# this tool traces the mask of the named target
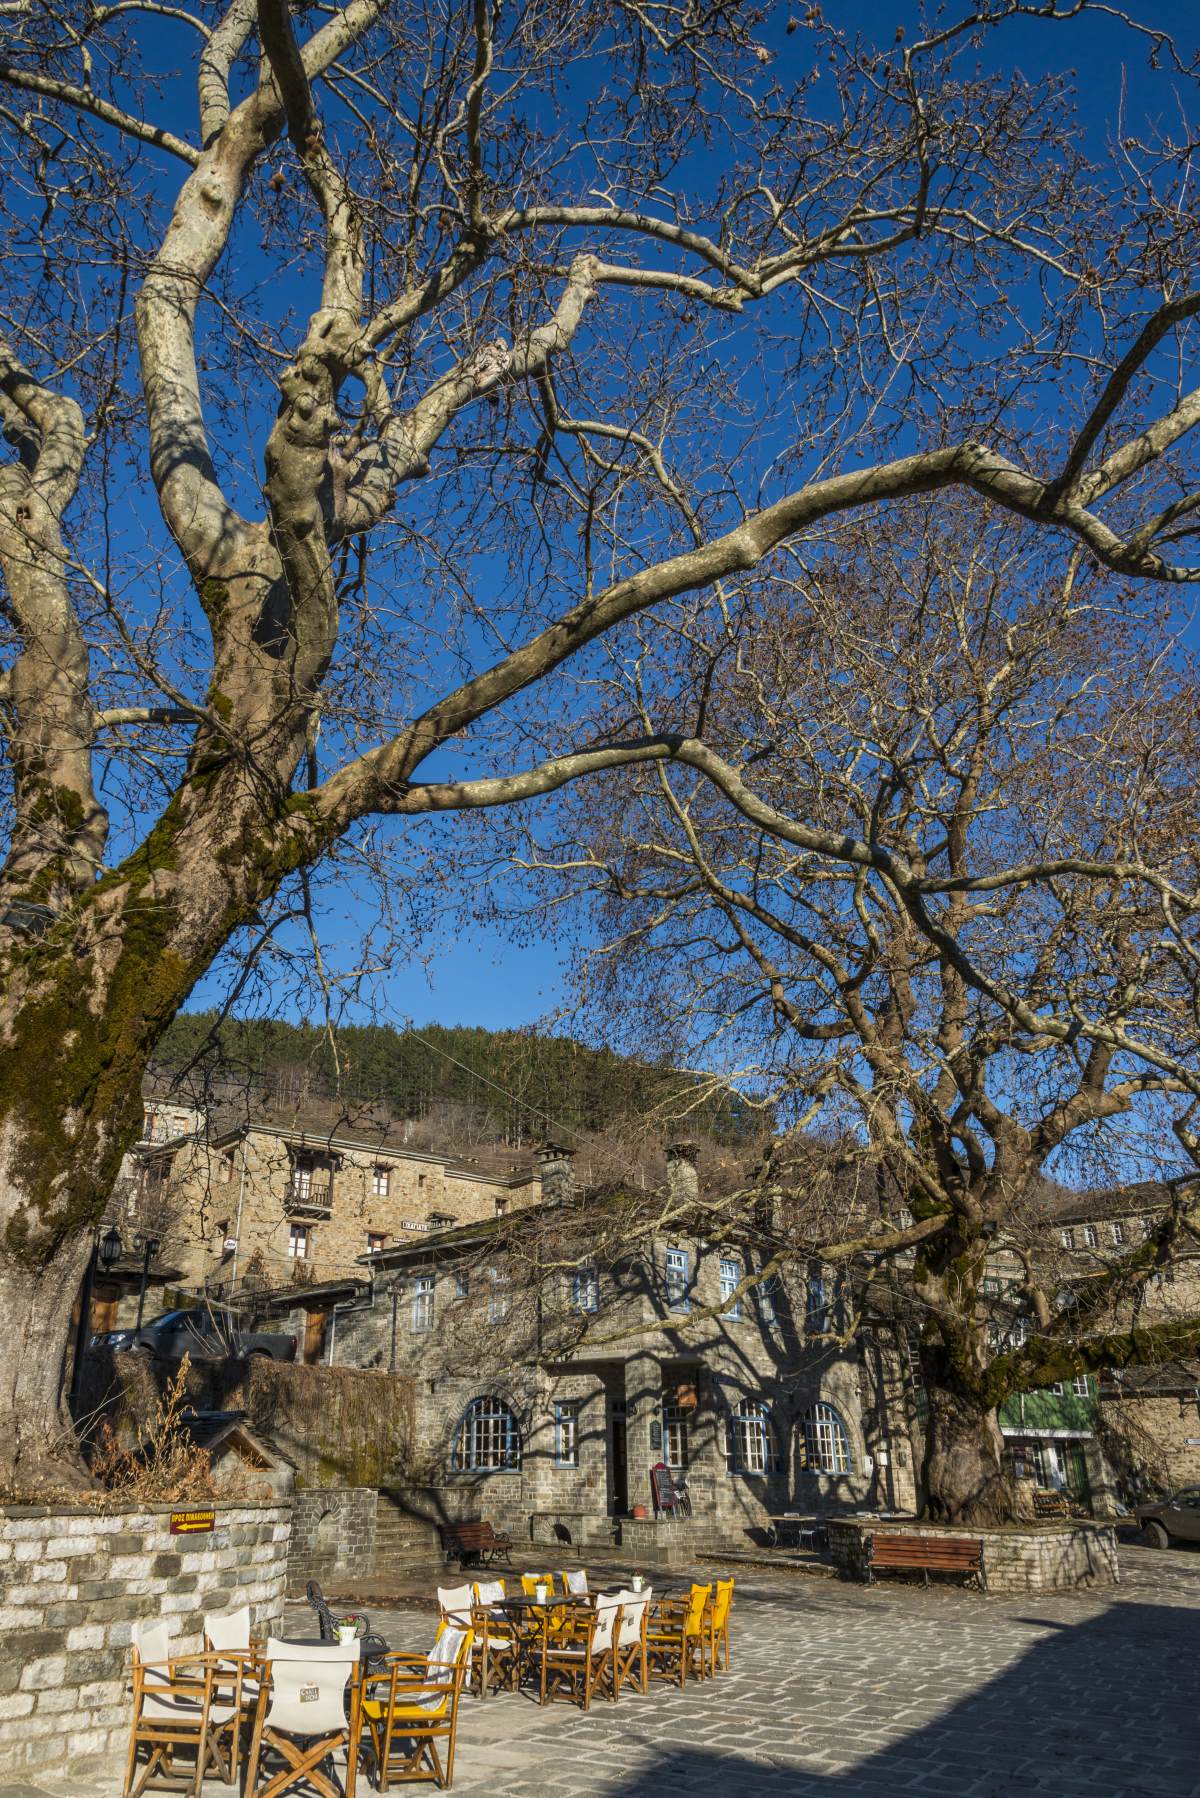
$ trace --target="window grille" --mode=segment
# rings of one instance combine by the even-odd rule
[[[555,1464],[560,1467],[577,1467],[579,1463],[578,1456],[578,1433],[579,1401],[560,1401],[555,1403],[554,1411],[555,1423]]]
[[[1074,1378],[1072,1383],[1074,1395],[1085,1399],[1090,1396],[1090,1384],[1088,1375],[1081,1375]]]
[[[592,1267],[575,1270],[571,1276],[571,1309],[583,1312],[596,1312],[599,1307],[599,1283],[597,1270]]]
[[[686,1312],[690,1307],[688,1294],[689,1258],[687,1251],[669,1247],[666,1251],[666,1294],[669,1308]]]
[[[689,1432],[688,1415],[676,1402],[670,1401],[663,1404],[663,1442],[662,1457],[665,1464],[672,1469],[686,1470],[688,1463]]]
[[[467,1408],[459,1425],[452,1461],[453,1471],[494,1471],[519,1469],[521,1462],[521,1442],[516,1418],[510,1407],[494,1395],[477,1397]]]
[[[852,1469],[848,1432],[840,1416],[833,1406],[826,1403],[818,1403],[809,1409],[804,1418],[805,1458],[807,1471],[831,1474],[849,1474]]]
[[[434,1317],[434,1275],[420,1275],[415,1278],[413,1293],[412,1326],[414,1331],[427,1331],[432,1328]]]
[[[782,1472],[782,1461],[769,1418],[768,1408],[764,1402],[746,1400],[725,1422],[725,1451],[729,1473],[768,1474]]]

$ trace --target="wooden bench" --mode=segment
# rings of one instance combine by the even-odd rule
[[[957,1574],[976,1581],[981,1590],[987,1590],[983,1563],[983,1544],[981,1539],[875,1534],[866,1539],[866,1581],[872,1585],[877,1569],[922,1571],[926,1587],[931,1571]]]
[[[442,1546],[448,1560],[457,1557],[460,1567],[489,1565],[501,1558],[511,1566],[512,1540],[506,1532],[496,1532],[490,1522],[476,1520],[469,1522],[443,1525],[440,1530]]]

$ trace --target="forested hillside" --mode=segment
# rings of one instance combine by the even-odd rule
[[[492,1032],[478,1027],[427,1025],[415,1032],[373,1025],[344,1027],[336,1033],[337,1059],[326,1031],[316,1026],[266,1019],[220,1021],[214,1011],[179,1014],[163,1039],[156,1066],[169,1077],[195,1068],[210,1083],[231,1082],[260,1089],[265,1100],[297,1105],[338,1095],[359,1104],[369,1103],[397,1119],[434,1122],[479,1141],[495,1140],[517,1148],[563,1129],[595,1136],[637,1120],[653,1120],[660,1130],[674,1122],[732,1146],[758,1133],[764,1122],[733,1094],[693,1075],[631,1059],[566,1038],[521,1031]]]

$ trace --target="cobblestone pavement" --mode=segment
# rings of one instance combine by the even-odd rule
[[[854,1798],[906,1793],[1002,1798],[1017,1792],[1117,1798],[1200,1798],[1200,1723],[1196,1679],[1200,1626],[1200,1553],[1122,1549],[1122,1587],[1098,1595],[994,1597],[890,1583],[869,1589],[804,1575],[740,1569],[733,1621],[733,1667],[728,1675],[681,1692],[658,1683],[646,1698],[625,1694],[616,1708],[600,1699],[587,1717],[565,1703],[543,1709],[524,1693],[463,1703],[454,1788],[524,1798]],[[0,1798],[117,1798],[122,1770],[114,1766],[69,1782],[47,1776],[0,1786]],[[372,1623],[395,1647],[424,1648],[431,1636],[432,1610],[407,1603],[402,1609],[373,1612]],[[204,1798],[229,1798],[228,1788],[209,1782]]]

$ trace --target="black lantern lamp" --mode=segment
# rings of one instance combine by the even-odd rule
[[[106,1272],[110,1272],[120,1258],[123,1251],[123,1241],[119,1230],[114,1224],[98,1241],[98,1258],[101,1268]]]

